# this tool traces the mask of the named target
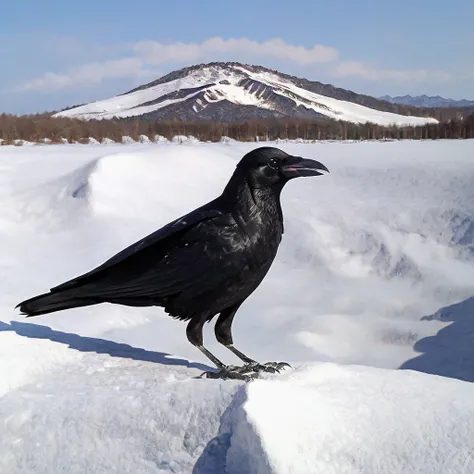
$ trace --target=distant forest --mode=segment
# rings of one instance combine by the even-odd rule
[[[260,141],[280,139],[329,140],[417,139],[459,139],[474,138],[474,113],[461,119],[455,118],[435,124],[428,124],[423,126],[387,127],[369,123],[359,125],[340,121],[323,121],[293,118],[251,120],[240,123],[227,123],[203,121],[186,122],[182,121],[165,121],[153,122],[142,120],[84,120],[65,118],[54,118],[47,114],[28,115],[18,116],[7,114],[0,115],[0,145],[19,144],[23,141],[56,143],[87,143],[90,137],[100,142],[106,139],[121,143],[124,136],[128,136],[137,141],[141,135],[145,135],[153,142],[158,135],[171,139],[177,135],[193,136],[202,141],[218,142],[225,136],[241,141]]]

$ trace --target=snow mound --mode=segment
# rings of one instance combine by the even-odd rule
[[[154,143],[169,143],[169,141],[166,137],[157,134],[154,138]]]
[[[49,374],[43,370],[29,371],[29,377],[10,381],[10,386],[19,385],[16,389],[10,390],[2,397],[0,407],[0,472],[12,474],[29,472],[42,473],[113,473],[136,472],[147,474],[162,472],[189,473],[208,442],[218,430],[220,417],[231,401],[239,383],[202,380],[194,380],[206,367],[160,353],[145,351],[122,344],[55,331],[45,327],[13,322],[11,330],[23,336],[12,334],[9,328],[1,328],[2,352],[10,342],[12,352],[23,341],[39,349],[28,354],[32,357],[29,361],[20,359],[16,366],[43,366],[42,353],[46,355]],[[54,361],[50,351],[60,363],[51,366]],[[16,338],[10,341],[4,335]]]
[[[179,144],[195,144],[200,143],[199,139],[191,135],[189,136],[181,135],[177,135],[172,138],[172,143]]]
[[[144,144],[148,144],[151,143],[150,138],[149,140],[148,136],[142,134],[142,135],[139,136],[139,142]]]
[[[229,145],[238,143],[238,141],[234,139],[227,136],[222,136],[220,140],[220,143],[224,143]]]
[[[26,472],[119,473],[123,472],[192,474],[332,474],[351,473],[374,474],[384,472],[398,474],[465,473],[474,470],[471,436],[474,429],[474,386],[468,383],[409,371],[399,371],[322,363],[304,367],[249,383],[196,379],[201,370],[197,365],[162,354],[144,351],[122,344],[56,332],[55,341],[64,343],[85,353],[48,375],[44,374],[5,394],[0,405],[0,471],[14,474]],[[14,331],[33,337],[37,329],[26,330],[17,326]],[[72,350],[63,345],[59,351],[65,352]]]
[[[132,144],[137,143],[129,136],[122,136],[122,143],[125,144]]]
[[[33,146],[37,144],[34,142],[29,141],[20,139],[17,139],[13,141],[13,144],[16,146]]]
[[[226,473],[279,474],[328,474],[355,473],[374,474],[466,473],[474,470],[474,455],[471,437],[474,427],[474,386],[468,383],[407,371],[396,371],[353,366],[345,367],[327,363],[309,366],[266,380],[258,380],[242,387],[223,416],[218,436],[211,440],[195,467],[194,474]]]
[[[105,145],[111,144],[115,144],[115,143],[112,139],[108,138],[103,138],[101,143]]]

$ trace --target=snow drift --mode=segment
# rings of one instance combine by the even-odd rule
[[[463,382],[406,371],[394,371],[324,363],[300,368],[275,377],[246,384],[234,381],[193,380],[198,371],[176,361],[157,358],[148,362],[128,359],[126,347],[122,349],[122,357],[95,354],[99,343],[91,340],[83,345],[92,351],[72,364],[6,395],[1,399],[0,470],[11,474],[28,472],[43,473],[84,473],[163,472],[205,474],[281,474],[401,473],[467,473],[474,469],[471,435],[474,429],[474,386]],[[113,347],[104,342],[104,352],[113,352]],[[16,326],[14,330],[21,332],[26,330]],[[70,340],[63,334],[63,343]]]

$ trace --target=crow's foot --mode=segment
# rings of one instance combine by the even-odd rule
[[[200,378],[219,379],[232,379],[239,380],[250,381],[258,377],[258,372],[249,367],[243,366],[228,366],[220,369],[216,372],[211,371],[207,371],[201,374]]]
[[[289,364],[284,362],[268,362],[263,364],[257,363],[251,363],[244,366],[248,370],[252,370],[255,372],[280,373],[281,370],[287,367],[290,368],[292,367]]]
[[[285,368],[291,368],[291,366],[284,362],[270,362],[263,364],[253,362],[240,366],[227,366],[222,368],[215,372],[211,371],[207,371],[201,374],[200,378],[219,379],[232,379],[248,381],[255,380],[262,373],[280,373],[281,370]]]

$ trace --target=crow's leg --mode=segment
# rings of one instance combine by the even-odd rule
[[[226,369],[226,366],[215,356],[208,350],[203,346],[203,333],[202,335],[203,326],[207,318],[205,314],[200,317],[195,317],[191,319],[187,326],[186,330],[186,334],[189,342],[199,349],[203,354],[215,364],[218,369]]]
[[[244,354],[233,346],[233,340],[231,330],[233,319],[241,303],[239,303],[221,312],[216,322],[215,329],[216,340],[231,351],[247,365],[253,364],[258,365],[258,363]]]
[[[273,373],[278,372],[285,367],[289,367],[289,364],[283,363],[270,362],[265,364],[261,364],[250,358],[234,347],[231,329],[233,319],[241,303],[239,303],[221,312],[216,322],[215,329],[215,334],[218,341],[231,351],[246,364],[242,367],[233,369],[243,374],[252,372],[256,373],[261,372],[268,372]]]
[[[187,327],[186,332],[188,340],[196,347],[210,360],[214,363],[219,370],[216,372],[210,371],[202,373],[201,377],[217,379],[236,379],[249,381],[254,378],[254,374],[244,374],[234,369],[240,369],[237,367],[227,366],[223,363],[213,354],[203,346],[203,336],[202,331],[204,323],[207,319],[207,315],[200,315],[202,316],[190,320]]]

